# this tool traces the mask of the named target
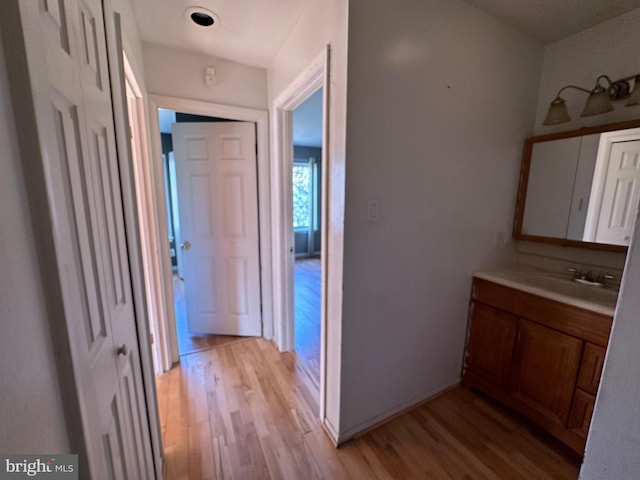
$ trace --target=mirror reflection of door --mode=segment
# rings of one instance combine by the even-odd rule
[[[601,243],[620,245],[628,245],[631,235],[640,196],[640,140],[614,142],[609,156],[606,177],[602,193],[600,212],[595,221],[596,226],[595,241]]]
[[[322,276],[320,259],[322,250],[321,233],[322,204],[321,200],[322,150],[322,90],[320,89],[293,111],[294,162],[292,169],[292,200],[293,230],[295,261],[294,290],[294,320],[295,352],[300,363],[314,383],[318,386],[320,377],[320,324],[321,320],[320,305]]]

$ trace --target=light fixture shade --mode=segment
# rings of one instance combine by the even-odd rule
[[[545,125],[554,125],[569,122],[571,119],[568,112],[565,102],[561,97],[557,97],[550,105],[546,116],[542,124]]]
[[[609,112],[615,110],[609,98],[607,90],[600,86],[597,86],[590,94],[585,104],[585,106],[580,116],[583,117],[597,115]]]
[[[639,76],[635,78],[634,88],[628,100],[625,104],[625,106],[635,106],[640,105],[640,76]]]

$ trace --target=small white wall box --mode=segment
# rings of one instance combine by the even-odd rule
[[[205,85],[209,87],[215,86],[216,84],[216,77],[215,68],[213,67],[206,67],[205,72]]]

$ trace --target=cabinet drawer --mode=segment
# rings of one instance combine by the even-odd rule
[[[592,344],[587,343],[584,350],[583,357],[577,382],[577,386],[586,392],[595,395],[597,391],[599,384],[606,352],[606,349]]]
[[[594,396],[579,389],[576,389],[575,393],[569,422],[568,426],[569,430],[583,438],[587,438],[588,433],[595,402],[595,398]]]

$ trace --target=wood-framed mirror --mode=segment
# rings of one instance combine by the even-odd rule
[[[626,252],[640,197],[640,120],[635,120],[531,137],[525,140],[513,235],[514,239],[621,252]]]

